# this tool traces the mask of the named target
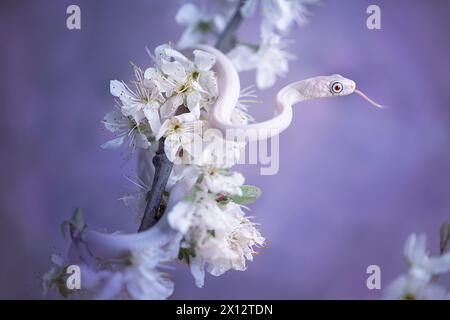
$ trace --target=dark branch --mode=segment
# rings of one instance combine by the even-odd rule
[[[164,138],[160,138],[158,149],[152,161],[155,168],[155,173],[152,185],[148,195],[148,199],[141,224],[139,228],[139,232],[146,230],[155,224],[160,219],[160,207],[166,185],[173,167],[173,163],[166,157],[164,150]]]
[[[245,4],[245,0],[240,0],[235,12],[226,26],[224,30],[220,35],[216,43],[215,47],[219,50],[225,53],[229,51],[234,47],[235,43],[235,34],[241,23],[243,19],[240,8]]]

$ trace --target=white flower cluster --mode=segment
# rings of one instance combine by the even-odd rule
[[[119,109],[107,114],[104,120],[105,127],[110,131],[116,133],[118,137],[106,143],[101,147],[108,148],[117,148],[126,141],[133,148],[148,149],[151,144],[164,135],[168,141],[166,152],[168,156],[172,161],[181,145],[186,145],[192,142],[192,128],[196,121],[200,119],[202,110],[208,110],[209,105],[214,102],[218,94],[217,80],[214,73],[211,69],[215,62],[215,57],[203,51],[194,50],[194,62],[188,59],[169,45],[161,45],[155,49],[155,66],[144,71],[134,65],[135,72],[134,91],[123,82],[115,80],[111,81],[110,88],[111,94],[119,99]],[[177,116],[174,115],[183,108],[187,108],[188,113]]]
[[[260,41],[255,44],[234,40],[235,45],[228,54],[238,71],[256,70],[256,83],[259,89],[264,89],[270,87],[275,83],[277,77],[283,77],[288,72],[288,61],[295,57],[286,51],[288,43],[286,37],[294,24],[301,25],[305,24],[309,15],[308,6],[319,2],[319,0],[245,0],[230,0],[226,1],[217,1],[222,5],[217,5],[216,13],[212,14],[199,10],[193,3],[184,4],[177,13],[176,21],[186,28],[178,43],[179,48],[183,48],[199,43],[210,43],[218,38],[225,26],[224,21],[230,20],[238,7],[242,18],[246,19],[254,16],[258,8],[261,14]]]
[[[91,293],[95,298],[102,299],[130,298],[135,299],[165,299],[172,294],[174,285],[165,273],[161,272],[161,266],[177,258],[189,264],[197,286],[203,286],[205,269],[213,275],[218,276],[231,269],[245,270],[247,260],[252,260],[256,247],[264,245],[264,239],[251,221],[244,213],[242,205],[250,203],[260,195],[256,187],[243,185],[245,177],[229,169],[238,162],[244,143],[225,139],[209,126],[209,111],[219,93],[216,75],[212,69],[215,63],[215,56],[200,50],[193,50],[192,61],[169,45],[161,45],[154,50],[154,66],[143,70],[134,65],[135,80],[132,86],[116,80],[110,82],[111,94],[117,98],[118,109],[106,115],[104,122],[106,128],[118,136],[104,144],[103,148],[116,148],[125,143],[132,150],[139,149],[139,155],[144,154],[151,159],[156,152],[155,143],[163,139],[165,155],[174,165],[164,196],[165,204],[170,203],[161,221],[155,226],[168,224],[168,229],[161,226],[161,239],[170,238],[170,241],[138,239],[137,249],[129,250],[119,258],[112,259],[96,254],[92,249],[85,225],[79,213],[75,214],[73,219],[64,223],[64,229],[69,229],[72,242],[67,260],[55,255],[51,258],[55,266],[44,276],[44,292],[55,286],[65,296],[73,292],[66,288],[67,275],[65,271],[68,264],[76,264],[81,268],[83,292]],[[126,205],[132,207],[141,219],[144,210],[153,168],[151,163],[139,158],[140,164],[146,166],[148,176],[139,178],[139,192],[127,195],[122,198]],[[231,119],[235,123],[247,123],[251,118],[246,112],[245,103],[254,98],[252,92],[245,89]],[[114,245],[121,247],[120,239],[114,239]],[[195,148],[198,143],[202,144],[199,149]]]
[[[193,192],[182,201],[178,203],[168,215],[169,224],[183,235],[181,245],[180,258],[189,263],[197,286],[202,287],[204,283],[205,267],[211,275],[218,276],[231,269],[242,271],[246,270],[246,260],[252,260],[255,253],[254,246],[264,246],[265,240],[260,234],[255,225],[244,213],[241,205],[244,192],[248,193],[247,189],[242,189],[244,178],[241,174],[224,169],[210,166],[199,169],[200,175],[193,175],[196,182],[193,187]]]
[[[386,290],[386,299],[393,299],[416,300],[450,300],[450,292],[436,282],[438,277],[442,274],[450,272],[450,252],[444,253],[439,256],[435,257],[430,256],[426,246],[426,237],[423,233],[419,235],[413,234],[407,240],[404,250],[404,254],[408,265],[408,271],[393,281]]]

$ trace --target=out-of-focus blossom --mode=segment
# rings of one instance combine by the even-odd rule
[[[228,54],[229,57],[238,71],[243,71],[256,69],[256,83],[259,89],[264,89],[270,87],[276,82],[276,78],[285,76],[288,70],[288,61],[294,59],[294,55],[285,51],[287,44],[286,40],[284,40],[278,35],[266,29],[261,36],[261,45],[257,48],[243,44],[239,45]]]
[[[288,31],[293,22],[295,22],[299,25],[305,24],[309,15],[308,5],[315,4],[319,2],[318,0],[247,0],[241,9],[242,15],[247,18],[253,15],[258,7],[258,3],[261,3],[261,9],[263,20],[262,24],[268,24],[283,32]]]
[[[286,41],[284,40],[294,23],[300,26],[304,25],[310,15],[309,6],[320,3],[320,0],[248,0],[243,2],[239,0],[222,1],[222,5],[215,6],[217,13],[213,15],[209,15],[199,10],[195,5],[188,3],[181,7],[176,17],[176,22],[187,27],[178,44],[179,48],[183,49],[201,43],[207,43],[212,44],[213,40],[217,41],[220,37],[220,32],[225,30],[225,21],[230,21],[236,10],[240,10],[242,18],[247,19],[254,15],[258,8],[261,15],[261,22],[260,26],[261,34],[258,43],[241,42],[235,34],[231,40],[232,47],[228,53],[238,71],[256,70],[256,81],[259,89],[264,89],[273,85],[277,77],[282,76],[288,71],[288,61],[294,56],[286,51]],[[237,110],[235,120],[240,121],[239,112]]]
[[[86,239],[87,227],[84,222],[78,209],[72,219],[63,223],[63,230],[68,226],[71,237],[71,242],[68,260],[56,255],[52,255],[53,268],[43,276],[44,293],[55,285],[65,298],[72,293],[99,299],[120,299],[124,298],[139,299],[165,299],[173,293],[173,284],[165,273],[159,271],[163,264],[173,258],[171,249],[166,250],[150,245],[140,244],[139,249],[133,250],[120,258],[109,259],[101,256],[93,256],[91,251],[90,244]],[[69,290],[66,284],[67,276],[67,268],[70,264],[80,267],[81,284],[79,290]]]
[[[391,299],[449,299],[450,296],[448,292],[434,282],[436,276],[450,271],[450,252],[442,255],[434,257],[430,256],[426,246],[426,236],[423,234],[419,235],[413,234],[407,239],[404,250],[404,254],[408,264],[408,273],[399,277],[389,286],[386,292],[386,298]]]
[[[125,261],[123,266],[116,266],[117,270],[113,271],[108,278],[103,280],[104,284],[95,297],[98,299],[106,299],[129,298],[139,300],[160,300],[168,298],[173,292],[174,287],[173,283],[168,277],[168,275],[159,271],[160,264],[165,261],[165,254],[161,251],[151,249],[131,253],[129,260]]]
[[[392,282],[386,290],[385,298],[392,300],[450,300],[450,293],[443,287],[437,284],[426,281],[422,278],[409,274],[400,276]]]
[[[176,46],[181,50],[199,43],[207,43],[216,38],[225,27],[225,18],[219,14],[209,15],[208,13],[200,11],[196,6],[191,3],[185,3],[179,10],[175,18],[176,22],[186,28],[179,40]]]

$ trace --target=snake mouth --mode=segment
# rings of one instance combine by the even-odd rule
[[[370,98],[365,94],[362,91],[355,89],[354,92],[355,93],[362,97],[363,99],[367,101],[372,105],[378,108],[383,109],[387,107],[385,106],[384,106],[375,102],[375,101]]]

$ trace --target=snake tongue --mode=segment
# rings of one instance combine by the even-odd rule
[[[357,94],[367,101],[372,105],[378,108],[383,109],[387,107],[380,104],[379,104],[374,101],[362,92],[359,90],[355,89],[354,92],[355,93]]]

